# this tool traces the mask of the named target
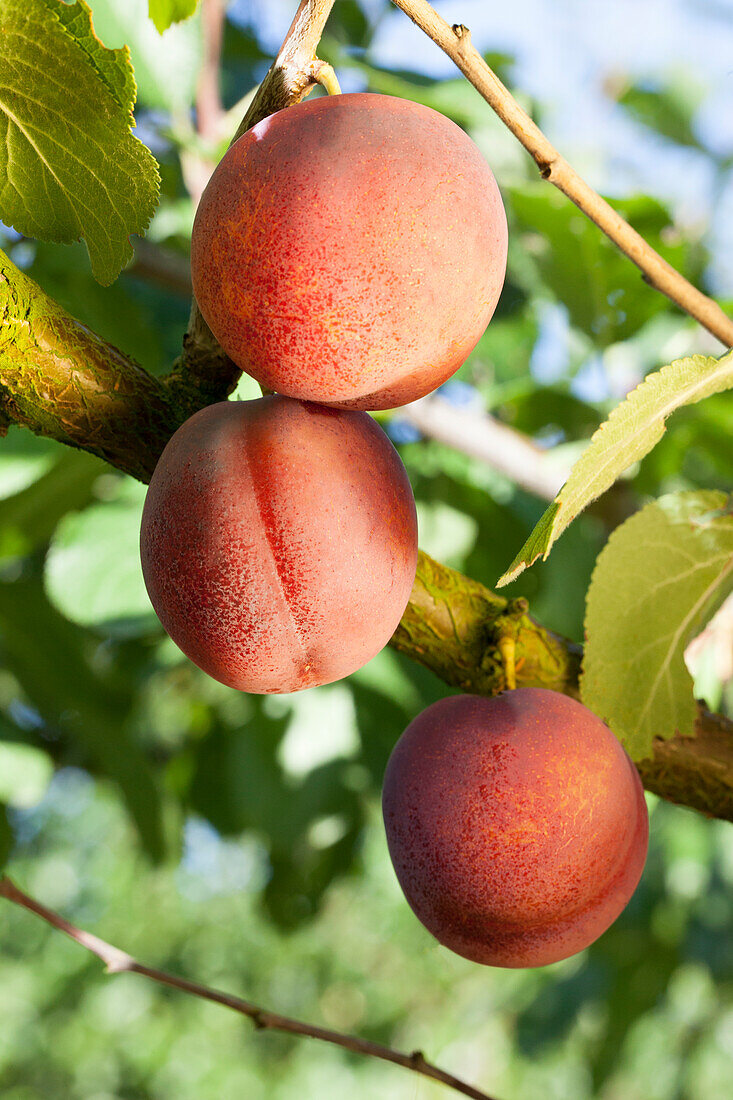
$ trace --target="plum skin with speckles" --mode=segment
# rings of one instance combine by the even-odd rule
[[[427,708],[409,725],[392,752],[385,775],[383,809],[389,850],[398,880],[415,915],[442,944],[472,961],[500,967],[536,967],[559,961],[587,947],[609,927],[628,903],[641,877],[648,846],[648,816],[641,782],[632,761],[608,727],[582,704],[562,694],[539,688],[522,688],[491,698],[467,695],[446,698]]]
[[[149,597],[166,631],[187,656],[216,680],[249,693],[290,692],[338,680],[362,666],[388,642],[407,604],[416,572],[417,534],[414,498],[403,464],[382,429],[364,412],[338,410],[270,395],[254,401],[216,403],[196,413],[173,434],[156,466],[145,501],[141,529],[141,561]]]
[[[194,293],[203,316],[230,358],[267,388],[292,397],[345,407],[376,409],[397,407],[433,391],[460,367],[485,331],[500,294],[506,269],[507,229],[504,207],[493,174],[470,138],[453,122],[430,108],[392,96],[357,93],[317,99],[277,112],[242,135],[227,152],[205,188],[192,230],[191,262]]]

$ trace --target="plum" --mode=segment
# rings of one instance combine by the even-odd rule
[[[141,554],[144,579],[153,605],[168,634],[195,663],[220,682],[251,693],[290,692],[340,679],[363,665],[388,642],[407,604],[416,571],[417,541],[415,504],[404,466],[383,431],[365,412],[333,409],[276,395],[252,401],[216,403],[194,414],[170,439],[154,471],[142,515]]]
[[[491,698],[468,695],[448,697],[427,708],[408,726],[391,755],[385,776],[383,806],[389,851],[399,882],[416,916],[441,943],[472,961],[503,967],[536,967],[557,961],[584,949],[607,929],[627,904],[641,876],[648,845],[648,813],[638,773],[619,741],[602,721],[580,703],[559,693],[539,688],[522,688]]]
[[[393,408],[429,393],[455,372],[476,344],[493,314],[505,276],[508,231],[504,209],[492,172],[469,137],[449,119],[427,107],[392,96],[358,93],[317,99],[277,112],[242,135],[225,154],[204,191],[194,223],[191,258],[194,293],[204,318],[229,356],[266,388],[296,398],[361,409]]]

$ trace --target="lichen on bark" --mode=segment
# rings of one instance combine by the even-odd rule
[[[33,432],[94,453],[134,477],[147,480],[164,445],[181,420],[163,385],[136,363],[70,315],[0,251],[0,408],[5,418],[29,428]]]

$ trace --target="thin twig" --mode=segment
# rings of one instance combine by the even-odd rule
[[[233,141],[254,125],[274,112],[299,102],[310,92],[318,81],[317,77],[318,69],[316,51],[335,0],[301,0],[299,6],[276,58],[258,90],[256,95],[235,134]]]
[[[78,928],[22,891],[6,876],[0,876],[0,896],[33,913],[90,951],[104,963],[108,973],[137,973],[157,982],[229,1008],[251,1019],[257,1028],[275,1030],[317,1039],[353,1052],[393,1063],[439,1082],[473,1100],[493,1100],[490,1096],[426,1061],[420,1051],[404,1054],[378,1043],[345,1034],[270,1012],[252,1003],[139,963],[133,957],[94,935]]]
[[[523,110],[472,44],[469,29],[461,24],[450,26],[426,0],[391,0],[449,56],[535,160],[543,178],[552,183],[577,205],[641,270],[645,281],[668,297],[728,347],[733,346],[733,322],[715,302],[697,289],[672,267],[603,199],[587,184],[553,146],[527,113]]]

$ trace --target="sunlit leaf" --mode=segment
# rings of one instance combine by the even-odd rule
[[[81,511],[66,515],[57,528],[46,559],[44,579],[47,593],[54,606],[73,622],[119,635],[146,633],[158,627],[158,622],[147,595],[140,566],[139,535],[142,508],[146,488],[131,481],[125,499],[91,506]]]
[[[189,110],[193,103],[202,53],[202,38],[198,11],[184,22],[173,25],[161,35],[148,15],[148,0],[90,0],[97,32],[103,40],[112,43],[126,43],[133,57],[139,104],[168,111],[176,115]]]
[[[733,385],[733,351],[718,360],[698,355],[675,361],[649,376],[618,405],[596,432],[553,503],[549,506],[510,566],[498,582],[498,586],[506,585],[541,556],[546,559],[554,542],[578,514],[613,484],[624,471],[647,454],[664,434],[666,418],[679,407],[694,404],[713,394],[722,392]]]
[[[172,24],[186,19],[192,15],[197,6],[198,0],[148,0],[149,13],[159,33],[163,33]]]
[[[733,588],[733,502],[722,493],[701,491],[667,495],[646,506],[616,530],[599,556],[588,593],[585,626],[586,639],[581,686],[582,701],[612,727],[635,760],[650,755],[653,737],[692,736],[696,713],[691,678],[683,658],[686,644]]]
[[[109,285],[132,256],[129,234],[145,232],[157,202],[159,179],[155,159],[131,134],[135,87],[128,49],[106,50],[93,32],[88,4],[81,0],[69,6],[57,0],[4,0],[0,12],[0,67],[4,76],[0,93],[0,169],[4,182],[0,192],[0,218],[26,236],[64,243],[85,238],[96,280]]]
[[[28,808],[37,804],[44,795],[53,774],[53,764],[47,753],[33,746],[20,743],[0,743],[0,801],[17,808]]]

